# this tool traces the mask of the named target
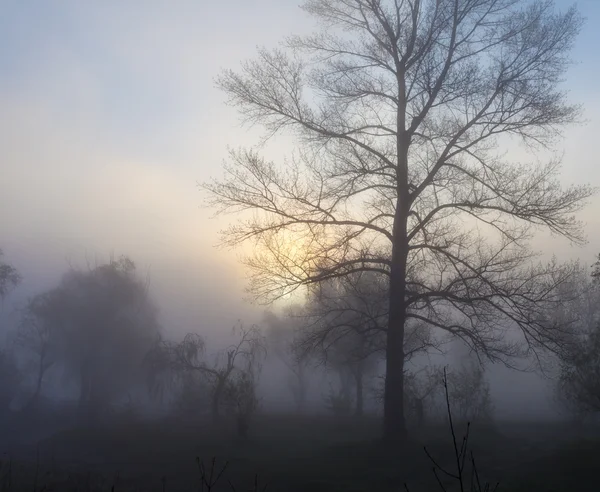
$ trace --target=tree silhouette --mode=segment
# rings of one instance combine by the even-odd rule
[[[539,321],[546,303],[554,301],[554,288],[571,275],[572,266],[537,265],[527,244],[532,232],[541,227],[575,242],[582,240],[582,228],[573,217],[593,190],[587,186],[562,188],[558,180],[560,158],[526,164],[512,161],[500,149],[521,139],[532,148],[552,146],[564,125],[577,120],[579,108],[568,103],[558,86],[569,63],[568,55],[582,22],[575,7],[555,14],[551,0],[307,0],[303,8],[321,23],[315,35],[288,38],[281,50],[259,50],[257,59],[244,63],[240,71],[225,70],[216,82],[248,123],[263,125],[266,139],[280,132],[292,133],[298,143],[291,158],[280,166],[261,157],[256,149],[232,150],[223,178],[202,185],[217,212],[235,212],[241,220],[223,232],[226,245],[252,240],[256,254],[246,260],[253,274],[249,288],[258,299],[268,302],[309,284],[366,270],[389,278],[389,311],[386,332],[386,380],[384,411],[384,436],[391,441],[402,440],[406,433],[403,407],[404,341],[406,324],[415,320],[457,336],[492,360],[506,360],[541,348],[559,350],[553,327]],[[521,333],[519,343],[508,343],[504,333],[509,326]]]

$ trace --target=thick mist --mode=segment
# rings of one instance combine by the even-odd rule
[[[596,483],[592,471],[599,457],[598,394],[600,197],[590,189],[600,183],[595,141],[600,128],[598,32],[600,5],[583,1],[571,18],[570,2],[448,1],[427,1],[308,0],[303,10],[294,1],[162,2],[21,2],[10,0],[0,17],[0,442],[0,490],[218,490],[233,489],[326,490],[434,490],[439,484],[431,469],[445,477],[444,490],[453,490],[455,458],[508,488],[571,490],[575,483]],[[415,304],[402,319],[401,362],[390,362],[392,242],[400,187],[392,185],[403,146],[407,146],[408,191],[427,190],[406,216],[408,228],[417,223],[408,256],[403,298]],[[457,69],[442,71],[453,5],[472,11],[458,33],[490,29],[448,56],[458,56]],[[487,4],[509,9],[532,5],[515,23],[540,10],[540,23],[530,22],[519,37],[504,22],[476,23],[470,15],[500,15]],[[399,72],[407,78],[406,129],[419,129],[401,145],[396,137]],[[428,177],[448,140],[456,153],[444,163],[469,172]],[[407,30],[415,18],[414,59],[404,73],[387,61],[412,44]],[[569,37],[570,22],[574,33],[553,59],[534,54],[553,35]],[[490,142],[472,143],[495,124],[507,131]],[[444,84],[438,101],[429,108],[436,73]],[[561,161],[560,171],[535,174],[548,162]],[[518,64],[522,57],[532,57],[532,76]],[[488,120],[467,123],[481,105]],[[503,94],[488,107],[482,101],[489,92]],[[564,233],[579,220],[582,236]],[[461,60],[480,53],[491,54],[463,65]],[[356,65],[348,54],[364,48]],[[498,87],[486,86],[498,69]],[[563,32],[552,16],[564,15]],[[522,44],[523,54],[506,63]]]

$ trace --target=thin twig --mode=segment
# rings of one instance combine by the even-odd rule
[[[436,462],[436,461],[428,451],[426,447],[424,447],[424,450],[426,454],[434,466],[442,472],[448,476],[454,479],[459,480],[458,476],[446,470],[440,465]]]
[[[448,387],[447,372],[446,367],[444,367],[443,374],[443,381],[445,392],[446,401],[450,428],[452,436],[456,462],[457,464],[457,470],[460,487],[461,492],[464,492],[464,487],[462,475],[461,460],[457,444],[455,431],[452,416]]]
[[[447,490],[443,484],[437,473],[437,471],[435,467],[432,469],[435,477],[443,492],[447,492]]]

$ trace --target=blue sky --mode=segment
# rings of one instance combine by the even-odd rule
[[[66,258],[81,262],[87,254],[106,258],[110,252],[129,254],[145,268],[152,268],[156,291],[170,297],[166,311],[183,325],[209,312],[208,323],[219,319],[224,312],[236,317],[245,312],[240,302],[243,280],[235,253],[213,249],[222,221],[210,220],[211,212],[201,208],[201,196],[195,184],[217,175],[228,146],[253,145],[258,132],[240,128],[235,111],[223,104],[223,95],[214,88],[213,79],[221,68],[234,67],[254,54],[256,45],[273,46],[287,34],[308,32],[313,24],[292,0],[169,1],[103,0],[4,0],[0,1],[0,247],[24,273],[31,287],[53,282],[66,265]],[[572,56],[577,62],[566,81],[574,101],[584,103],[588,124],[567,130],[565,142],[565,181],[600,183],[600,173],[595,143],[600,133],[600,0],[582,0],[577,5],[588,19]],[[561,242],[552,246],[553,250],[588,260],[600,249],[596,200],[581,217],[588,222],[589,246],[576,250]],[[174,295],[177,284],[183,284],[185,292]],[[557,6],[566,8],[571,2],[559,0]],[[285,149],[285,138],[274,143]]]

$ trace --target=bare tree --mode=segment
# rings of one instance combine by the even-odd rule
[[[211,393],[211,414],[214,422],[218,420],[223,398],[225,398],[228,387],[239,374],[255,368],[266,354],[266,346],[264,338],[259,328],[255,325],[247,328],[240,324],[234,328],[234,333],[239,337],[237,342],[215,356],[213,360],[209,359],[206,353],[206,344],[204,338],[198,334],[192,333],[187,334],[181,343],[164,343],[160,349],[167,355],[160,358],[156,354],[151,358],[155,361],[167,361],[169,367],[162,368],[174,370],[175,372],[190,371],[199,373],[208,381]]]
[[[385,352],[385,324],[387,312],[386,286],[382,285],[381,278],[365,271],[343,277],[329,279],[315,286],[308,297],[304,316],[306,320],[299,342],[303,353],[314,353],[322,364],[338,373],[340,380],[340,395],[329,396],[348,402],[355,401],[355,415],[362,416],[364,409],[365,379],[374,373],[379,361]],[[354,398],[348,393],[354,384]]]
[[[572,336],[564,343],[569,349],[560,357],[557,385],[559,399],[569,411],[579,418],[595,414],[600,414],[600,286],[599,265],[597,261],[592,267],[592,271],[582,268],[578,277],[561,292],[564,300],[559,309],[553,312],[551,316],[558,317],[561,323],[567,322],[573,325]]]
[[[369,342],[365,337],[355,333],[353,336],[345,337],[334,344],[334,352],[337,356],[338,364],[342,370],[345,369],[349,372],[354,384],[355,408],[354,412],[357,417],[361,417],[364,413],[365,390],[366,380],[373,375],[377,368],[378,363],[381,359],[373,354],[361,356],[357,356],[360,352],[359,347],[369,346]]]
[[[3,255],[3,251],[0,249],[0,302],[3,302],[8,293],[13,289],[21,282],[22,278],[18,271],[12,266],[8,264],[1,261]]]
[[[231,246],[252,239],[257,254],[246,261],[254,274],[249,287],[258,299],[269,301],[307,285],[365,270],[389,276],[389,312],[386,330],[386,386],[383,435],[391,441],[401,440],[405,434],[403,390],[405,326],[415,320],[457,336],[492,360],[503,360],[541,348],[559,350],[553,327],[539,321],[547,303],[554,300],[554,287],[572,274],[571,266],[537,265],[527,244],[532,232],[541,227],[575,242],[582,240],[581,224],[573,217],[593,190],[588,186],[562,188],[558,179],[560,159],[555,157],[545,164],[512,162],[499,149],[520,139],[531,147],[553,145],[563,126],[577,120],[579,108],[569,104],[558,86],[569,64],[568,54],[583,21],[575,8],[556,14],[550,0],[306,0],[303,8],[319,20],[322,29],[309,37],[290,37],[282,50],[259,50],[258,59],[244,63],[239,72],[225,71],[216,81],[248,123],[264,126],[267,136],[290,130],[300,143],[293,157],[282,166],[264,160],[255,149],[232,151],[225,178],[205,184],[210,204],[220,212],[253,212],[225,231],[224,241]],[[514,344],[506,342],[505,329],[515,327],[523,339]]]
[[[567,360],[562,363],[559,381],[559,389],[562,400],[572,412],[581,417],[593,414],[600,415],[600,325],[596,324],[583,338],[579,346],[580,350]]]
[[[442,388],[442,376],[443,372],[441,368],[426,366],[418,370],[405,372],[405,397],[406,401],[405,406],[408,416],[412,415],[416,423],[417,427],[421,428],[426,423],[427,417],[433,406],[433,401],[438,390]]]
[[[259,405],[259,399],[257,393],[258,382],[262,368],[262,364],[260,354],[255,350],[252,357],[245,358],[245,364],[235,372],[226,385],[224,399],[236,417],[237,427],[237,432],[240,437],[247,437],[251,417],[255,414]]]
[[[448,371],[447,382],[450,400],[454,407],[456,417],[463,422],[490,422],[492,419],[492,404],[489,384],[485,378],[485,371],[483,366],[474,357],[462,362],[456,369]]]

